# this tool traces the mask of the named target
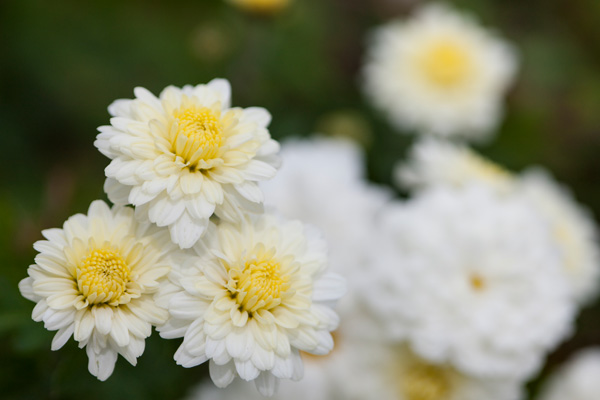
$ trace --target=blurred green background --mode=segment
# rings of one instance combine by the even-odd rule
[[[116,98],[132,98],[134,86],[143,86],[158,94],[165,86],[204,83],[215,77],[225,77],[232,83],[234,106],[264,106],[274,115],[270,133],[277,139],[320,132],[352,136],[363,143],[368,153],[369,177],[375,182],[390,183],[392,165],[403,156],[414,137],[396,134],[383,117],[366,103],[359,88],[359,73],[368,31],[393,17],[406,15],[418,1],[398,0],[294,0],[290,7],[275,15],[261,16],[246,13],[221,0],[171,1],[80,1],[0,0],[0,147],[2,154],[0,201],[0,250],[3,262],[0,277],[0,396],[4,399],[59,399],[94,398],[165,399],[181,397],[190,386],[206,376],[206,367],[186,369],[177,366],[171,358],[180,341],[163,341],[153,334],[135,368],[120,358],[112,378],[102,384],[87,372],[87,357],[72,340],[59,352],[50,352],[51,333],[29,318],[34,304],[21,297],[16,286],[35,256],[31,243],[42,238],[40,230],[58,226],[73,213],[85,211],[92,200],[105,197],[102,187],[107,160],[93,147],[97,127],[108,123],[107,106]],[[596,0],[460,0],[448,2],[475,14],[480,21],[516,44],[522,56],[519,78],[507,97],[507,115],[496,139],[478,149],[514,171],[536,163],[548,167],[559,180],[570,186],[579,200],[600,216],[600,2]],[[576,334],[550,357],[543,376],[581,346],[600,345],[600,305],[594,304],[581,313]],[[534,393],[539,380],[529,386]]]

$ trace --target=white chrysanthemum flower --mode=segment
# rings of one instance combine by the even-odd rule
[[[414,145],[410,152],[408,161],[397,165],[394,174],[398,185],[410,189],[421,189],[438,185],[447,185],[455,187],[461,187],[472,183],[485,184],[495,189],[500,193],[505,193],[514,189],[514,178],[512,174],[497,164],[481,156],[465,145],[453,143],[445,140],[430,138],[425,138]]]
[[[521,175],[512,174],[496,164],[480,156],[466,146],[432,138],[428,138],[418,143],[412,150],[408,162],[400,164],[395,172],[399,185],[406,188],[421,190],[439,185],[447,185],[453,187],[463,187],[473,184],[479,184],[487,186],[502,196],[510,194],[525,196],[551,225],[554,239],[562,254],[562,265],[573,290],[573,296],[581,303],[587,303],[596,296],[600,282],[600,250],[598,246],[598,233],[592,216],[584,209],[577,204],[569,190],[556,183],[547,172],[540,170],[527,171]]]
[[[106,380],[112,373],[119,353],[134,366],[144,350],[145,338],[150,336],[152,325],[164,324],[168,317],[168,312],[154,303],[153,297],[161,281],[165,280],[170,268],[167,258],[173,247],[166,232],[160,231],[149,224],[136,222],[132,208],[115,207],[111,209],[102,201],[94,201],[90,206],[87,215],[78,214],[71,217],[65,222],[62,229],[49,229],[42,232],[46,240],[35,242],[34,247],[39,253],[28,270],[29,277],[20,281],[19,288],[23,296],[37,303],[32,316],[35,321],[44,321],[46,329],[58,331],[52,342],[52,351],[61,348],[72,335],[81,348],[85,347],[89,359],[88,370],[99,379]]]
[[[192,367],[210,359],[209,370],[212,379],[219,388],[229,385],[236,375],[247,381],[253,380],[261,393],[268,395],[276,390],[278,378],[298,380],[302,375],[301,351],[313,354],[326,354],[334,347],[330,332],[338,326],[338,316],[330,307],[345,291],[343,278],[325,271],[327,259],[325,243],[316,231],[305,227],[298,221],[284,221],[270,214],[259,216],[248,216],[238,224],[223,222],[200,241],[194,248],[196,255],[187,257],[179,273],[171,275],[172,285],[165,285],[163,304],[167,304],[172,318],[159,330],[164,338],[184,337],[183,343],[175,354],[176,361],[185,367]]]
[[[512,81],[517,62],[515,53],[511,46],[479,26],[468,16],[457,13],[445,6],[436,4],[424,6],[408,21],[394,21],[376,30],[367,55],[367,63],[364,69],[365,90],[374,103],[387,113],[393,123],[402,129],[412,129],[441,136],[460,135],[471,138],[485,137],[496,127],[502,113],[502,95]]]
[[[545,385],[538,400],[597,400],[600,392],[600,348],[595,347],[579,351],[571,360],[550,377],[549,381]]]
[[[158,98],[145,89],[135,88],[136,100],[116,100],[108,109],[112,117],[110,126],[101,126],[95,145],[101,152],[112,160],[105,170],[107,178],[104,190],[115,204],[133,204],[136,208],[136,214],[160,226],[168,226],[172,240],[182,248],[189,248],[203,235],[212,214],[231,221],[239,219],[240,211],[260,211],[263,196],[257,185],[258,181],[270,179],[276,174],[278,143],[271,138],[267,128],[271,118],[266,109],[254,107],[244,109],[230,107],[230,85],[226,80],[216,79],[204,85],[165,88]]]
[[[579,206],[568,189],[559,185],[543,170],[531,170],[524,173],[518,181],[519,188],[533,203],[551,224],[553,236],[563,256],[563,267],[571,286],[573,295],[579,303],[588,303],[597,296],[600,282],[600,250],[598,246],[598,233],[593,218],[587,210]]]
[[[521,196],[498,196],[486,186],[471,186],[460,190],[444,187],[424,191],[406,204],[393,205],[382,213],[381,230],[385,232],[381,240],[385,240],[372,265],[372,287],[378,287],[367,298],[373,311],[387,327],[387,333],[392,337],[406,340],[419,356],[436,363],[448,362],[459,370],[474,376],[522,379],[535,372],[546,352],[553,348],[570,331],[575,308],[561,270],[560,257],[551,238],[548,224]]]

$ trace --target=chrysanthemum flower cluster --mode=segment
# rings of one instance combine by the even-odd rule
[[[394,127],[423,134],[393,172],[397,186],[408,198],[394,198],[392,189],[367,182],[364,157],[357,144],[345,139],[318,136],[308,140],[288,140],[280,149],[267,130],[271,116],[262,108],[231,108],[229,83],[220,79],[197,87],[167,88],[157,97],[143,88],[135,89],[135,99],[115,101],[109,108],[111,124],[101,127],[95,146],[109,159],[105,189],[114,206],[95,200],[86,215],[74,215],[59,229],[49,229],[34,247],[39,253],[20,287],[22,294],[36,303],[32,317],[57,333],[51,347],[58,350],[71,336],[88,351],[90,372],[103,380],[111,375],[119,353],[133,365],[144,350],[144,341],[154,326],[164,339],[184,338],[173,358],[185,368],[208,363],[213,384],[200,384],[189,398],[211,400],[261,397],[246,383],[252,381],[263,395],[272,395],[281,381],[280,399],[349,400],[519,400],[525,383],[540,371],[548,354],[571,333],[578,311],[599,293],[600,257],[597,228],[587,210],[576,202],[573,195],[539,167],[515,174],[479,154],[458,139],[491,138],[502,114],[503,96],[515,74],[517,62],[514,48],[467,17],[439,4],[418,9],[412,17],[378,28],[367,51],[363,79],[367,96],[389,116]],[[575,367],[549,389],[548,399],[565,398],[578,391],[569,387],[595,384],[590,371],[598,368],[595,354],[581,367]]]
[[[230,85],[226,80],[216,79],[204,85],[166,88],[158,97],[143,88],[135,88],[135,99],[117,100],[109,107],[110,125],[100,127],[95,146],[112,161],[107,165],[105,190],[114,207],[100,200],[92,202],[86,215],[78,214],[68,219],[61,229],[43,230],[44,239],[33,244],[39,253],[19,286],[23,296],[37,303],[32,313],[35,321],[43,321],[47,329],[57,331],[51,349],[58,350],[72,337],[88,353],[90,373],[105,381],[112,373],[119,353],[134,366],[144,350],[145,341],[155,326],[164,338],[184,338],[174,357],[177,363],[188,368],[209,361],[210,375],[218,387],[227,386],[236,376],[255,383],[261,394],[273,394],[280,379],[300,379],[304,373],[300,353],[326,355],[334,346],[331,333],[339,323],[333,306],[346,290],[343,277],[327,272],[327,247],[319,231],[296,220],[287,220],[272,211],[263,212],[263,194],[257,183],[275,177],[279,163],[279,145],[269,134],[270,115],[264,108],[235,108],[230,106]]]

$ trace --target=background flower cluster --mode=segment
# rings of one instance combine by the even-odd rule
[[[337,228],[325,234],[343,238],[341,248],[366,246],[359,259],[330,242],[332,266],[351,280],[352,265],[398,256],[369,244],[379,209],[391,199],[422,192],[432,181],[460,180],[471,164],[460,166],[457,179],[451,167],[469,150],[433,142],[419,142],[409,134],[417,125],[398,125],[365,90],[364,69],[378,27],[395,19],[406,20],[428,1],[296,1],[250,7],[241,2],[207,2],[84,4],[62,1],[52,5],[37,1],[3,2],[0,15],[5,54],[0,61],[2,80],[0,118],[4,153],[0,196],[1,248],[4,264],[0,280],[0,334],[3,338],[0,386],[6,398],[77,398],[84,391],[94,397],[179,398],[209,375],[205,368],[182,369],[171,360],[179,342],[150,337],[136,368],[121,361],[109,381],[101,384],[85,371],[86,355],[71,341],[58,353],[49,351],[52,335],[31,320],[31,303],[21,297],[16,286],[36,253],[31,247],[43,229],[58,226],[73,212],[85,212],[92,199],[101,198],[106,159],[92,148],[96,127],[106,123],[106,106],[115,98],[131,97],[131,87],[143,85],[156,94],[167,85],[207,82],[217,75],[232,81],[234,104],[244,107],[263,105],[274,117],[269,129],[273,137],[284,142],[283,156],[290,167],[264,190],[283,212],[295,213],[304,202],[310,204],[296,218]],[[512,82],[499,97],[504,111],[487,142],[475,142],[476,152],[512,171],[522,171],[533,165],[542,165],[571,188],[575,198],[592,212],[584,212],[586,224],[600,213],[598,171],[600,85],[598,32],[600,9],[595,1],[509,2],[468,0],[448,2],[449,6],[471,15],[474,20],[507,41],[517,58]],[[580,349],[600,344],[599,305],[594,299],[563,313],[573,319],[572,332],[543,347],[550,353],[528,383],[523,398],[537,398],[549,375]],[[366,337],[373,333],[359,330],[363,318],[387,321],[373,312],[391,305],[350,297],[340,304],[340,314],[349,321],[340,329],[339,354],[344,351],[344,328]],[[404,210],[391,214],[396,221],[415,220],[426,226],[434,218],[418,207],[433,208],[446,193],[418,194],[409,217]],[[354,353],[356,366],[370,368],[364,361],[372,357],[380,366],[390,355],[386,349],[376,348]],[[497,176],[484,166],[484,180],[500,193],[513,185],[505,175]],[[535,199],[535,186],[544,188],[545,177],[533,171],[518,178],[531,184],[535,204],[542,204],[549,196]],[[394,366],[396,375],[415,368],[410,349],[400,346],[395,354],[407,364]],[[493,208],[496,197],[467,190],[464,199]],[[311,191],[328,194],[336,213],[328,211],[309,196]],[[594,381],[573,373],[562,379],[576,388]],[[314,142],[285,141],[290,136],[305,136],[317,132],[322,135]],[[338,165],[338,170],[328,185],[323,165]],[[332,358],[329,370],[343,371],[344,358]],[[322,136],[342,136],[359,144],[326,140]],[[336,393],[324,394],[324,385],[313,385],[323,398],[334,398]],[[297,171],[314,175],[315,179],[304,184]],[[309,369],[307,379],[323,379],[317,369]],[[433,153],[435,161],[449,163],[426,170]],[[380,388],[380,382],[365,381],[360,387]],[[398,337],[408,334],[397,327],[386,327]],[[494,383],[472,387],[472,391],[493,389]],[[592,366],[595,361],[593,354],[579,357]],[[516,205],[504,221],[522,213]],[[416,332],[421,342],[435,339]],[[415,238],[413,249],[427,243]],[[411,233],[391,231],[404,238]],[[484,284],[474,277],[473,287]],[[331,382],[345,378],[327,376]],[[348,265],[344,272],[334,265]],[[481,175],[467,178],[480,182]],[[350,393],[354,382],[347,382]]]

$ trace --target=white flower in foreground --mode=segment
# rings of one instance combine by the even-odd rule
[[[409,202],[392,206],[382,214],[381,229],[387,234],[382,236],[382,245],[372,266],[372,287],[378,287],[365,299],[370,301],[372,311],[387,327],[387,333],[392,338],[405,339],[419,356],[436,363],[448,362],[459,370],[474,376],[523,379],[537,370],[543,357],[570,331],[575,308],[561,270],[560,257],[550,236],[550,230],[546,222],[522,197],[512,196],[499,197],[486,186],[471,186],[461,190],[442,187],[422,192]]]
[[[176,362],[185,367],[193,367],[210,359],[209,370],[212,379],[219,388],[229,385],[236,375],[247,381],[253,380],[261,393],[268,395],[275,391],[279,378],[299,380],[302,376],[302,363],[299,351],[320,355],[326,354],[334,347],[330,332],[337,327],[338,317],[331,307],[345,290],[344,280],[337,275],[326,272],[326,245],[315,230],[306,228],[298,221],[284,221],[273,215],[265,214],[260,216],[248,216],[238,224],[223,222],[217,227],[211,224],[211,232],[193,248],[197,255],[188,257],[182,264],[181,272],[171,276],[172,285],[166,285],[162,301],[167,304],[172,318],[159,330],[164,338],[184,337],[183,342],[175,355]]]
[[[475,183],[487,185],[495,189],[500,193],[505,193],[514,190],[514,178],[512,174],[500,166],[481,156],[467,146],[433,138],[427,138],[420,141],[411,149],[408,161],[397,166],[394,173],[398,185],[410,189],[421,189],[438,185],[449,185],[455,187],[460,187]]]
[[[102,126],[94,146],[112,160],[105,170],[107,178],[104,190],[115,204],[133,204],[136,208],[136,215],[159,226],[168,226],[172,240],[182,248],[189,248],[202,236],[213,214],[230,221],[237,220],[241,211],[261,211],[262,194],[256,182],[272,178],[276,174],[278,143],[271,139],[267,127],[271,118],[266,109],[254,107],[244,109],[230,107],[230,84],[224,79],[215,79],[207,84],[180,88],[171,86],[164,89],[158,98],[145,89],[137,87],[134,91],[136,98],[132,100],[117,100],[108,108],[112,117],[110,126]]]
[[[600,283],[600,251],[598,241],[598,232],[593,218],[586,209],[579,206],[568,189],[559,185],[543,170],[531,170],[523,174],[519,180],[519,188],[532,202],[550,223],[552,230],[553,236],[562,254],[563,260],[563,267],[572,289],[573,295],[579,303],[588,303],[597,296]]]
[[[112,374],[118,353],[133,365],[144,350],[145,338],[151,335],[151,326],[165,323],[169,313],[155,304],[152,296],[157,290],[160,282],[166,278],[170,268],[166,256],[173,247],[167,233],[135,221],[133,209],[116,207],[110,208],[102,201],[94,201],[90,206],[87,215],[78,214],[71,217],[65,222],[62,229],[49,229],[42,232],[46,240],[35,242],[34,247],[39,253],[28,270],[29,277],[20,281],[19,288],[23,296],[37,303],[32,316],[35,321],[44,321],[46,329],[58,331],[52,342],[52,351],[61,348],[72,335],[81,348],[85,347],[89,359],[88,370],[99,379],[104,381]]]
[[[365,91],[375,104],[387,113],[392,122],[401,129],[409,129],[443,136],[460,135],[474,139],[486,136],[496,127],[502,113],[502,96],[513,78],[517,63],[516,56],[511,46],[479,26],[468,16],[457,13],[447,7],[435,4],[424,6],[408,21],[394,21],[378,29],[372,38],[364,71]]]
[[[538,400],[597,400],[600,392],[600,348],[595,347],[579,351],[570,361],[551,376],[549,380],[542,389],[542,393]]]

